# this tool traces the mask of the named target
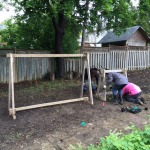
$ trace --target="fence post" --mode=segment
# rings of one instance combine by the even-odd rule
[[[150,61],[149,57],[150,55],[149,56],[150,52],[150,47],[147,47],[148,51],[147,50],[148,53],[147,58],[148,56],[147,61],[147,67],[149,67]]]
[[[108,48],[107,59],[107,69],[110,69],[110,44]]]
[[[50,63],[50,70],[51,68],[50,75],[50,80],[54,81],[55,79],[55,62],[54,58],[51,58],[49,59]]]
[[[125,69],[128,70],[128,62],[129,54],[128,45],[126,45],[126,54],[125,65]]]

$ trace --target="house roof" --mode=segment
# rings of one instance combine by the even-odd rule
[[[114,33],[112,32],[114,31],[110,31],[97,43],[99,44],[104,43],[108,43],[117,42],[126,41],[138,30],[140,30],[145,37],[147,41],[150,41],[149,37],[148,36],[145,31],[144,31],[142,27],[138,26],[132,26],[134,27],[127,28],[125,32],[123,34],[119,35],[119,36]]]

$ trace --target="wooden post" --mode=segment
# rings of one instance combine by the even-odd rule
[[[89,89],[89,93],[92,106],[93,104],[93,97],[92,92],[91,79],[90,68],[89,57],[89,53],[87,53],[87,65],[88,77]]]
[[[12,111],[13,119],[16,119],[16,115],[15,106],[14,93],[14,67],[12,66],[14,66],[13,62],[14,62],[12,54],[10,54],[10,70],[11,78],[10,76],[11,80],[10,78],[11,82],[11,92],[12,106]]]
[[[111,68],[110,67],[110,46],[109,44],[107,55],[107,69]]]
[[[68,103],[82,101],[89,101],[89,98],[87,97],[83,97],[83,91],[84,76],[86,64],[87,61],[88,80],[89,86],[89,92],[91,104],[93,104],[93,99],[91,83],[90,67],[89,60],[89,54],[8,54],[5,56],[10,57],[9,75],[9,95],[8,104],[9,114],[13,116],[13,119],[16,119],[16,111],[18,111],[30,109],[49,106],[60,104],[63,104]],[[82,90],[81,95],[82,97],[80,98],[66,100],[55,102],[46,103],[33,105],[21,107],[15,108],[14,90],[14,63],[14,57],[36,57],[55,57],[81,57],[85,58],[84,61],[84,65],[82,81]]]
[[[98,84],[97,88],[96,95],[98,95],[100,91],[101,78],[101,69],[99,72],[99,77]]]
[[[49,59],[51,68],[50,73],[50,80],[54,81],[55,79],[55,71],[54,70],[55,66],[55,62],[54,58],[50,58],[50,61]]]
[[[125,69],[127,68],[123,69],[123,73],[127,78],[127,69]]]
[[[126,62],[125,65],[126,63],[125,67],[127,71],[128,69],[128,58],[129,56],[128,45],[126,45]]]
[[[84,82],[85,78],[84,80],[85,74],[85,70],[86,66],[84,65],[86,65],[86,61],[84,57],[83,64],[83,69],[82,74],[82,78],[81,91],[81,97],[83,97],[83,92]]]
[[[12,104],[11,103],[11,97],[12,93],[11,88],[12,81],[11,80],[11,62],[9,57],[9,84],[8,97],[8,110],[10,110]],[[10,111],[9,114],[10,116]]]
[[[83,101],[87,101],[90,99],[87,97],[81,97],[83,98],[79,98],[73,99],[65,100],[54,102],[46,103],[38,104],[27,106],[26,106],[15,108],[15,111],[21,111],[26,110],[39,108],[44,107],[50,106],[63,104],[67,103],[78,102]],[[10,109],[10,112],[13,113],[13,109]]]
[[[147,67],[148,69],[150,62],[150,58],[149,60],[150,54],[149,56],[150,52],[150,47],[147,47]]]
[[[106,86],[106,80],[105,69],[103,69],[103,87],[102,87],[104,92],[103,95],[104,93],[103,97],[104,95],[104,99],[102,100],[106,101],[106,88],[103,88],[105,84]]]

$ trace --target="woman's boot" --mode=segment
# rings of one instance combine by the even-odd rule
[[[117,105],[119,104],[118,97],[118,95],[113,95],[114,99],[114,104]]]
[[[123,99],[122,94],[119,94],[119,102],[122,106],[123,104]]]

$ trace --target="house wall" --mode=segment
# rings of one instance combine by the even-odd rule
[[[97,44],[103,37],[104,36],[107,34],[107,31],[104,31],[100,33],[97,35],[97,33],[93,31],[92,33],[86,33],[85,39],[85,43],[89,43],[90,44],[88,45],[87,44],[83,46],[87,47],[101,47],[101,44]],[[78,38],[79,44],[80,46],[81,44],[82,36],[81,34],[79,40]],[[96,46],[90,45],[91,44],[94,44]]]
[[[140,34],[142,33],[138,30],[127,40],[126,44],[130,46],[146,46],[146,40],[144,36],[142,35],[144,34]]]
[[[103,47],[116,46],[126,46],[126,42],[124,41],[120,42],[116,42],[108,43],[103,43],[102,46]]]

